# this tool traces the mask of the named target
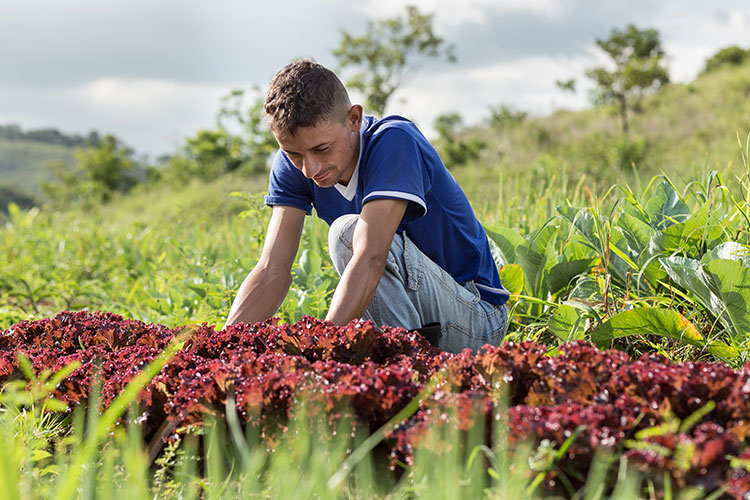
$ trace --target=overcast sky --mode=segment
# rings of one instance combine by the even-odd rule
[[[86,133],[92,129],[115,134],[139,152],[154,156],[172,152],[200,128],[213,126],[220,101],[232,88],[264,87],[276,71],[294,58],[309,56],[334,68],[333,50],[339,43],[342,28],[354,34],[363,33],[368,19],[402,14],[404,2],[393,0],[256,1],[252,0],[131,0],[127,2],[80,0],[0,0],[0,124],[16,123],[25,128],[54,127],[68,133]],[[541,115],[559,107],[578,108],[587,106],[584,69],[602,57],[595,48],[595,39],[606,37],[613,27],[623,28],[629,23],[659,29],[668,57],[673,81],[688,81],[696,76],[708,56],[729,45],[750,46],[750,0],[444,0],[413,0],[425,12],[434,12],[437,33],[455,45],[459,63],[427,62],[418,67],[386,111],[411,117],[430,135],[434,118],[442,112],[460,111],[468,124],[486,119],[490,105],[506,104]],[[569,78],[578,79],[578,92],[574,95],[560,91],[554,81]]]

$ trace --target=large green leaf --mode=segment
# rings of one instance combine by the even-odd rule
[[[574,207],[566,206],[558,206],[556,209],[562,216],[569,220],[595,251],[601,254],[604,250],[604,246],[599,235],[599,230],[601,223],[594,216],[591,209],[587,208],[583,208],[579,209]]]
[[[712,249],[703,256],[701,261],[705,264],[717,259],[722,259],[738,261],[745,267],[750,267],[750,247],[733,241],[729,241],[721,244]]]
[[[655,231],[651,226],[627,212],[621,214],[617,224],[624,237],[627,242],[630,253],[635,256],[642,254],[648,247],[649,242]]]
[[[718,288],[711,283],[712,279],[705,271],[701,262],[697,260],[678,256],[659,259],[662,265],[672,280],[695,297],[713,314],[717,317],[724,327],[736,333],[728,314],[720,299],[712,290]]]
[[[611,231],[607,233],[604,222],[590,208],[578,209],[566,206],[557,206],[558,212],[571,222],[592,249],[598,253],[603,265],[607,268],[607,272],[613,276],[621,286],[631,281],[631,289],[642,295],[651,293],[651,286],[642,278],[638,280],[640,268],[631,258],[628,239],[619,231]],[[607,242],[607,234],[610,236]]]
[[[578,310],[572,306],[563,304],[556,309],[549,318],[547,325],[548,329],[556,336],[564,341],[580,340],[584,338],[585,331],[584,324],[585,320]]]
[[[666,274],[660,266],[649,249],[649,243],[656,231],[652,227],[641,220],[640,214],[632,207],[622,213],[618,221],[617,227],[627,243],[628,250],[632,259],[636,262],[638,271],[635,275],[641,274],[651,286],[651,288],[644,287],[644,292],[648,292],[657,283],[667,277]],[[643,286],[644,282],[630,281],[634,284],[639,284]]]
[[[661,259],[662,264],[672,280],[696,297],[721,323],[732,335],[746,337],[750,332],[750,266],[744,265],[750,263],[746,253],[747,247],[733,242],[726,242],[704,255],[704,262],[677,256]],[[720,257],[733,257],[731,259]]]
[[[502,227],[484,227],[489,237],[497,247],[502,256],[504,263],[518,263],[516,256],[516,249],[520,246],[526,244],[526,240],[521,234],[514,230]]]
[[[740,261],[721,259],[716,259],[705,265],[705,271],[713,278],[712,282],[717,288],[713,291],[717,294],[731,321],[735,332],[744,338],[750,335],[750,267],[744,267]]]
[[[555,250],[555,238],[559,230],[558,226],[548,224],[528,237],[528,245],[522,245],[516,249],[516,256],[524,271],[526,287],[530,295],[541,298],[546,298],[547,289],[545,281],[551,269],[557,261],[557,254]]]
[[[693,324],[677,311],[667,309],[649,308],[639,308],[620,312],[599,325],[591,331],[591,340],[600,347],[605,347],[614,339],[635,335],[655,335],[675,339],[694,346],[707,348],[712,354],[725,359],[739,359],[739,354],[736,349],[724,343],[717,341],[708,342]]]
[[[708,213],[706,209],[701,209],[691,215],[682,222],[673,224],[663,229],[656,232],[652,237],[649,243],[649,252],[651,255],[662,254],[669,254],[679,252],[697,255],[702,241],[708,217]]]
[[[518,264],[507,264],[499,269],[500,278],[503,286],[512,296],[520,294],[523,290],[524,286],[524,276],[522,267]]]
[[[666,181],[662,181],[657,187],[654,193],[649,199],[645,207],[645,210],[649,217],[652,227],[660,230],[668,227],[676,223],[684,221],[690,214],[690,210],[670,183]]]
[[[563,261],[552,266],[549,272],[547,280],[547,287],[549,292],[553,295],[564,289],[570,285],[581,275],[589,271],[599,259],[593,256],[592,258],[580,259],[569,261]]]
[[[505,257],[497,244],[490,238],[488,238],[488,243],[490,247],[491,254],[496,267],[499,269],[509,263],[505,259]]]
[[[603,293],[604,281],[601,277],[592,275],[582,275],[577,280],[569,295],[568,300],[577,300],[589,303],[594,303],[603,302]]]

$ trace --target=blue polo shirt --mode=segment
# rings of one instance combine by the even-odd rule
[[[280,205],[300,208],[310,215],[314,206],[318,216],[329,224],[342,215],[361,212],[362,206],[370,200],[383,198],[408,200],[407,209],[397,232],[407,234],[420,250],[445,270],[460,284],[473,280],[483,300],[499,305],[508,301],[509,293],[502,287],[484,229],[475,216],[467,198],[458,184],[443,164],[434,148],[411,121],[399,116],[390,116],[379,120],[366,115],[360,131],[360,157],[347,187],[339,184],[326,188],[321,188],[294,166],[280,149],[273,160],[265,203],[270,206]]]

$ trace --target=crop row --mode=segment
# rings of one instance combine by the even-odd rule
[[[418,334],[398,328],[376,328],[369,322],[354,322],[340,328],[308,316],[290,326],[273,320],[252,325],[238,324],[218,332],[206,325],[191,329],[178,329],[126,319],[109,313],[63,312],[53,318],[18,323],[0,334],[0,384],[23,376],[17,353],[25,354],[37,374],[76,362],[80,365],[59,384],[53,395],[71,407],[88,402],[93,386],[101,385],[101,405],[106,408],[125,386],[177,336],[185,338],[183,347],[139,395],[142,414],[137,416],[145,437],[165,439],[201,426],[207,413],[222,417],[230,400],[242,423],[260,426],[265,436],[275,436],[292,415],[295,397],[301,394],[332,423],[351,411],[355,424],[372,433],[392,419],[427,387],[433,388],[415,413],[388,434],[392,467],[411,463],[415,450],[424,445],[428,430],[455,423],[464,431],[481,422],[489,440],[500,426],[513,446],[529,438],[560,455],[544,466],[546,491],[559,492],[564,485],[581,487],[596,454],[608,450],[657,480],[655,487],[661,489],[667,479],[673,491],[700,486],[706,493],[723,487],[737,498],[750,488],[750,475],[742,465],[750,462],[744,442],[750,434],[750,365],[739,371],[720,363],[697,362],[674,364],[655,354],[632,361],[622,351],[603,351],[581,340],[561,346],[553,357],[545,347],[529,342],[487,346],[477,355],[440,353]]]

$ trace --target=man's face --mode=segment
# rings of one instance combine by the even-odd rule
[[[294,135],[283,132],[274,132],[277,142],[289,159],[307,178],[312,179],[319,187],[330,187],[339,182],[346,184],[351,178],[357,163],[359,151],[359,133],[362,117],[362,109],[360,105],[351,106],[344,123],[331,120],[323,120],[314,126],[299,128]]]

